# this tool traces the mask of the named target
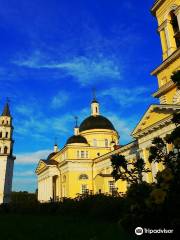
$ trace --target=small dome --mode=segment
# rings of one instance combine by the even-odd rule
[[[108,119],[103,116],[99,115],[95,116],[90,116],[83,121],[80,126],[79,129],[80,132],[87,130],[96,129],[107,129],[116,131],[115,130],[115,129],[113,125]]]
[[[47,158],[47,160],[51,159],[56,153],[57,152],[53,152],[49,154]]]
[[[79,143],[89,144],[88,143],[87,141],[86,138],[81,135],[75,135],[71,136],[67,141],[66,144]]]

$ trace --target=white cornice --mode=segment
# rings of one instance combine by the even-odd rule
[[[145,120],[149,118],[149,114],[155,110],[169,110],[171,109],[173,111],[178,110],[179,112],[180,108],[180,105],[172,104],[161,104],[157,105],[151,105],[146,112],[139,122],[134,129],[131,135],[136,138],[143,132],[147,129],[150,129],[154,124],[142,130],[140,128],[141,124],[142,126],[144,121]]]
[[[151,72],[151,74],[152,76],[156,76],[159,72],[168,66],[168,65],[179,57],[180,57],[180,48],[179,48],[174,52],[166,59],[164,61],[161,65]]]
[[[160,97],[161,95],[171,89],[175,86],[174,82],[172,80],[168,82],[159,88],[157,92],[156,90],[155,94],[154,92],[152,96],[156,98]]]
[[[156,10],[166,1],[164,0],[156,0],[151,9],[151,13],[155,16]]]
[[[134,137],[141,137],[151,133],[151,132],[155,131],[160,128],[163,128],[161,127],[168,125],[166,124],[172,123],[172,116],[170,116],[162,120],[155,123],[141,131],[136,133],[135,135],[134,133]]]
[[[104,155],[94,159],[95,164],[96,163],[104,160],[109,158],[111,156],[115,154],[123,153],[124,152],[132,148],[132,147],[136,147],[137,146],[137,142],[135,141],[132,142],[124,146],[120,147],[120,148],[110,152]]]

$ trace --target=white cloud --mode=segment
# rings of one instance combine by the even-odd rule
[[[58,61],[52,61],[54,60],[49,61],[49,59],[45,59],[45,56],[39,51],[35,51],[32,55],[27,58],[28,59],[20,58],[19,60],[13,61],[13,63],[19,66],[30,68],[39,69],[43,69],[60,70],[64,72],[67,75],[71,76],[82,85],[87,85],[92,84],[92,81],[105,81],[107,77],[114,80],[122,78],[121,77],[121,70],[119,65],[118,65],[113,57],[105,57],[101,56],[95,57],[84,57],[86,56],[80,57],[73,57],[69,60],[63,61],[64,60]]]
[[[148,91],[148,89],[144,87],[137,87],[135,88],[111,88],[102,92],[101,93],[102,96],[109,96],[116,102],[120,105],[123,106],[128,106],[138,102],[141,102],[143,98],[143,101],[148,101],[149,99],[148,97],[144,96]]]
[[[68,92],[64,91],[59,91],[53,98],[51,103],[51,107],[55,109],[63,107],[63,106],[68,102],[69,98]]]
[[[30,107],[26,105],[17,105],[15,111],[16,109],[16,112],[22,115],[27,116],[31,116],[34,110]]]
[[[16,171],[15,170],[14,177],[18,178],[16,177],[25,177],[34,176],[35,175],[34,171],[30,170],[26,171]]]
[[[49,155],[51,151],[52,153],[52,150],[47,149],[43,150],[39,150],[39,151],[26,153],[16,154],[16,163],[19,164],[36,164],[38,163],[40,159],[46,159],[48,155]]]

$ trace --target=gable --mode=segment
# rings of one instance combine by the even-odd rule
[[[173,105],[163,104],[161,105],[151,105],[144,115],[143,116],[140,121],[135,128],[132,133],[132,136],[134,136],[138,133],[151,126],[165,119],[170,117],[175,112],[180,110],[180,105]]]
[[[47,166],[43,160],[40,160],[37,167],[35,171],[36,173],[37,174],[38,174],[47,168]]]

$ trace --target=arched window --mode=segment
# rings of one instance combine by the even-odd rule
[[[97,146],[97,139],[93,139],[93,145],[96,146]]]
[[[86,174],[82,174],[79,176],[79,180],[88,180],[88,176]]]
[[[5,133],[5,138],[8,138],[8,132]]]
[[[1,146],[0,148],[0,154],[1,152]]]
[[[0,138],[2,138],[2,132],[0,132]]]
[[[8,147],[6,145],[4,148],[4,154],[7,154],[8,150]]]
[[[108,145],[108,139],[105,139],[105,147],[108,147],[109,143]]]
[[[175,42],[176,42],[176,46],[177,48],[180,47],[180,30],[178,24],[177,16],[175,15],[174,11],[171,11],[170,13],[170,17],[173,30],[174,34]]]

